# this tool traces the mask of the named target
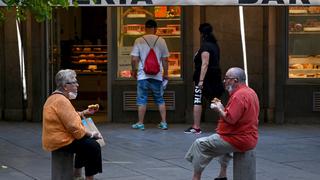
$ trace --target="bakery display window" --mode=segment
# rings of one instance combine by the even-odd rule
[[[117,35],[118,41],[118,54],[117,75],[118,79],[133,79],[130,72],[131,70],[131,58],[130,53],[132,49],[135,39],[145,34],[145,27],[144,25],[147,19],[153,19],[157,22],[158,26],[156,35],[163,37],[167,44],[170,54],[168,61],[169,67],[168,72],[169,78],[181,78],[181,68],[182,64],[181,47],[181,6],[154,6],[150,7],[119,7],[117,17],[118,18],[117,23],[118,31]]]
[[[72,45],[71,65],[70,65],[72,69],[79,73],[106,73],[107,71],[108,56],[107,55],[107,46],[105,45]]]
[[[292,79],[293,78],[310,79],[316,79],[320,78],[320,14],[320,7],[312,6],[308,7],[302,6],[304,7],[298,6],[300,7],[289,7],[289,24],[288,31],[289,29],[288,56],[288,77]]]

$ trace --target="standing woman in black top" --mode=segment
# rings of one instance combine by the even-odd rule
[[[185,131],[185,133],[189,133],[200,134],[202,133],[200,126],[201,117],[202,111],[202,103],[210,102],[214,98],[220,98],[224,90],[224,89],[221,77],[221,71],[219,62],[220,56],[220,51],[215,37],[213,34],[213,30],[212,26],[208,23],[204,23],[199,25],[199,30],[201,34],[201,47],[196,53],[194,57],[194,61],[195,69],[193,77],[194,85],[194,103],[193,114],[194,122],[192,126]]]

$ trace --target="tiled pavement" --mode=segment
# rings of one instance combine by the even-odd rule
[[[107,142],[107,146],[102,148],[103,162],[103,173],[95,177],[100,180],[186,180],[191,179],[192,173],[192,168],[190,163],[183,159],[188,148],[196,138],[209,135],[214,131],[214,124],[207,124],[203,125],[205,133],[200,135],[184,134],[183,131],[190,125],[182,124],[169,124],[169,130],[165,131],[158,129],[155,124],[146,124],[146,131],[135,130],[130,128],[130,124],[120,124],[106,123],[97,125]],[[257,180],[320,180],[320,147],[320,125],[271,125],[265,124],[260,126],[260,138],[259,143],[256,149]],[[0,121],[0,180],[50,180],[51,166],[50,153],[43,151],[41,147],[41,123],[15,122]],[[218,162],[213,160],[203,173],[203,180],[213,180],[218,171]],[[232,180],[232,162],[227,175]]]

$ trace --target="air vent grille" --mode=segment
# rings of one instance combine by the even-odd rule
[[[320,92],[314,92],[313,95],[313,111],[320,111]]]
[[[124,91],[123,94],[123,109],[126,111],[130,111],[137,110],[136,99],[137,95],[136,91]],[[173,91],[165,91],[164,96],[166,107],[167,110],[175,110],[175,92]],[[158,110],[158,108],[156,104],[155,105],[154,100],[151,92],[148,93],[148,98],[147,109],[150,110]]]

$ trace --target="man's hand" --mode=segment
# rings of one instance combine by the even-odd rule
[[[136,56],[132,56],[131,59],[131,76],[136,79],[137,79],[137,68],[139,67],[137,67],[139,63],[140,59],[140,57]]]
[[[137,79],[137,70],[131,70],[131,76],[136,79]]]
[[[221,102],[222,101],[217,98],[214,98],[211,102],[210,108],[214,110],[215,110],[215,111],[220,113],[220,111],[224,111],[224,107]]]
[[[221,102],[217,102],[215,103],[217,107],[223,111],[224,111],[224,107],[222,103]]]

